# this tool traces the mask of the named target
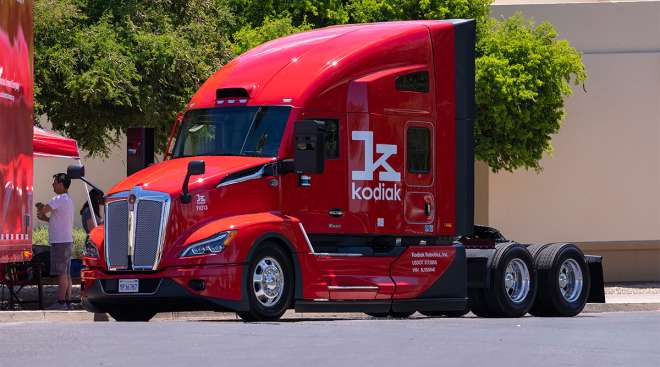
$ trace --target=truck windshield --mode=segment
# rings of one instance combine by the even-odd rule
[[[228,107],[192,110],[187,112],[178,133],[173,154],[174,158],[191,156],[210,155],[254,156],[273,157],[277,155],[282,137],[291,108],[284,106],[242,106],[240,107]]]

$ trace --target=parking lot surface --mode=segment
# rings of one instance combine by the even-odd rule
[[[0,324],[0,350],[3,356],[3,366],[47,364],[51,366],[173,366],[196,365],[223,366],[421,366],[653,366],[660,366],[660,312],[585,313],[573,318],[555,318],[485,319],[466,317],[458,319],[415,317],[411,319],[375,319],[368,317],[331,318],[327,319],[296,318],[270,323],[244,323],[238,320],[188,321],[153,321],[149,323],[23,322]]]

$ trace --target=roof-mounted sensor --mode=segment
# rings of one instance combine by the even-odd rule
[[[246,89],[242,88],[222,88],[216,90],[216,106],[231,105],[237,105],[246,104],[249,98],[249,95]]]

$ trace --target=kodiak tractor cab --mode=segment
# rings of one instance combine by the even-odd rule
[[[572,244],[524,245],[505,240],[496,230],[473,225],[474,156],[473,151],[475,21],[469,20],[395,22],[338,26],[301,33],[264,43],[229,62],[202,85],[175,124],[166,160],[135,173],[110,189],[105,199],[105,223],[90,234],[82,275],[84,305],[89,311],[110,313],[117,320],[149,320],[156,312],[194,310],[234,311],[245,320],[277,320],[289,307],[303,312],[356,311],[376,316],[406,317],[417,311],[427,315],[460,316],[470,311],[485,317],[517,317],[525,314],[571,316],[580,312],[587,301],[602,301],[602,270],[598,257],[586,257]]]

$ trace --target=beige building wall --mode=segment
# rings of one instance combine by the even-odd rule
[[[522,170],[511,173],[488,174],[488,223],[502,230],[507,237],[526,242],[547,242],[562,241],[579,242],[586,249],[604,256],[605,276],[608,281],[642,280],[660,280],[660,1],[622,2],[586,2],[565,4],[496,5],[492,9],[492,14],[508,16],[519,10],[538,21],[548,20],[557,28],[560,38],[567,39],[582,52],[588,75],[584,91],[581,86],[574,88],[574,95],[566,100],[567,117],[559,134],[553,140],[554,154],[542,160],[543,172],[539,174]]]

